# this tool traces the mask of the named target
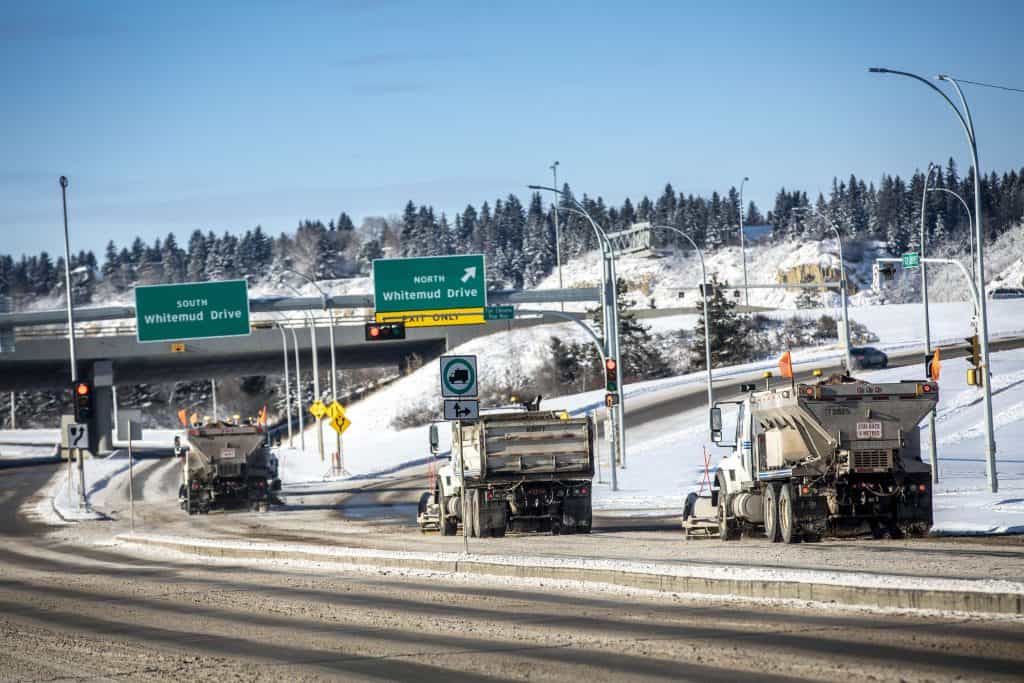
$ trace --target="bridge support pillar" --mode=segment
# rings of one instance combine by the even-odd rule
[[[113,365],[111,361],[95,361],[92,367],[94,393],[93,398],[93,420],[90,426],[90,450],[96,455],[106,455],[113,451],[113,414],[114,398],[113,394],[114,376]]]

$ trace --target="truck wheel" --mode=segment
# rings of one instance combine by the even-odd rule
[[[473,490],[470,495],[471,507],[471,514],[473,521],[473,529],[475,537],[483,538],[491,536],[491,528],[485,524],[484,515],[486,505],[482,504],[481,499],[484,492],[477,490]]]
[[[771,542],[776,543],[780,541],[781,537],[779,525],[779,508],[778,504],[779,492],[779,487],[775,484],[769,483],[766,488],[763,498],[763,504],[764,508],[763,512],[765,532],[767,539]]]
[[[439,529],[442,536],[454,536],[457,531],[457,521],[450,519],[447,511],[448,505],[448,501],[444,494],[439,476],[435,483],[439,510]]]
[[[793,497],[791,485],[788,483],[782,485],[778,501],[778,524],[782,542],[789,544],[800,542],[800,537],[799,532],[796,528],[796,522],[793,507]]]

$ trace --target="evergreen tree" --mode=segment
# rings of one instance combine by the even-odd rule
[[[526,286],[534,286],[550,273],[555,265],[555,256],[553,226],[549,221],[548,216],[544,211],[540,194],[535,192],[532,197],[526,220],[523,254],[524,266],[524,278]]]
[[[206,280],[207,253],[207,244],[206,239],[200,230],[195,230],[190,237],[187,252],[186,277],[189,282],[198,282]]]
[[[751,349],[745,322],[735,310],[736,302],[726,297],[729,282],[719,283],[716,275],[712,275],[708,283],[708,315],[711,321],[710,343],[712,367],[719,367],[738,364],[749,360]],[[690,366],[692,370],[705,369],[705,322],[702,307],[691,345]]]

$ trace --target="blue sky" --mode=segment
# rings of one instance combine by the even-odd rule
[[[572,188],[617,203],[625,196],[657,195],[667,180],[687,194],[724,190],[750,175],[745,195],[767,210],[780,186],[826,192],[834,175],[876,179],[883,171],[904,174],[952,155],[965,170],[969,163],[963,133],[940,99],[912,80],[868,75],[870,64],[1024,87],[1021,44],[1024,2],[891,2],[732,3],[730,10],[699,2],[629,3],[227,2],[0,3],[0,252],[61,251],[60,174],[69,176],[73,248],[101,251],[109,238],[124,246],[138,233],[148,241],[174,230],[182,243],[193,229],[243,230],[259,223],[276,235],[306,217],[328,219],[345,210],[355,218],[399,213],[408,199],[450,212],[548,180],[553,159]],[[967,92],[975,116],[984,172],[1024,166],[1024,95],[972,87]]]

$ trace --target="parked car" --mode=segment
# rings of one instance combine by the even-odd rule
[[[888,364],[888,356],[883,352],[873,347],[851,347],[850,352],[851,358],[855,369],[886,368]]]
[[[1001,299],[1024,298],[1024,289],[1020,288],[996,288],[991,292],[990,297],[992,299]]]

